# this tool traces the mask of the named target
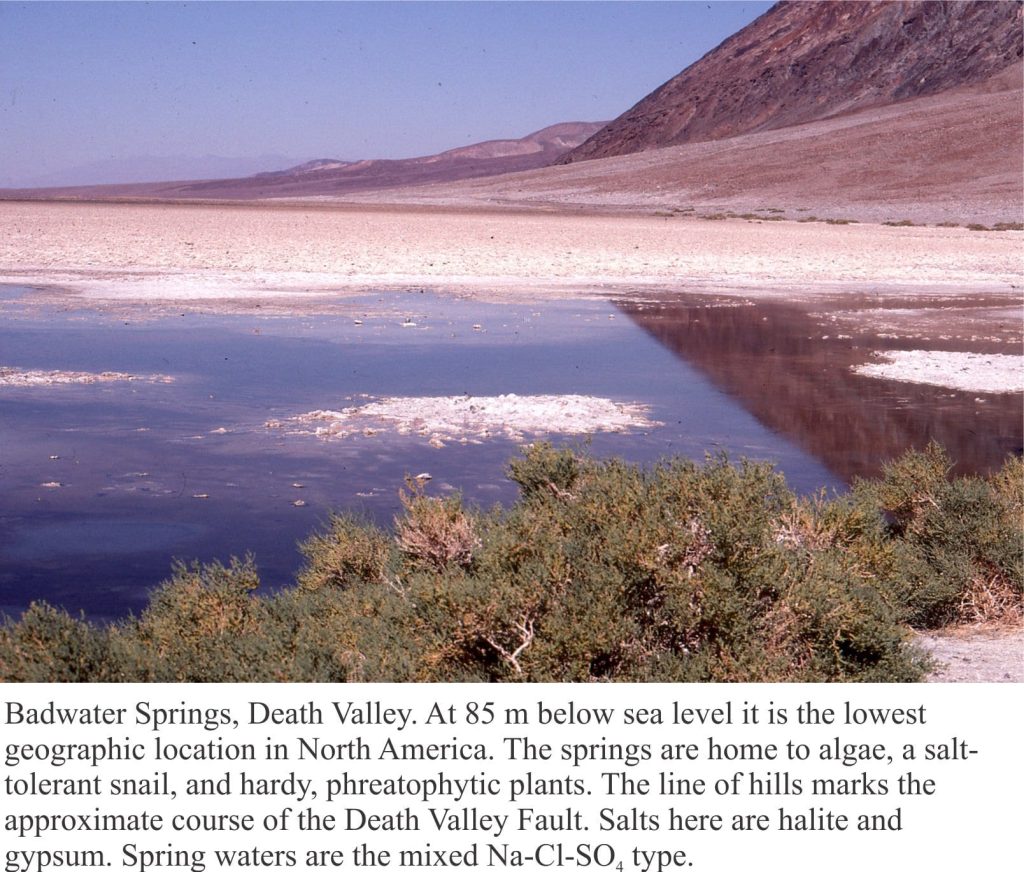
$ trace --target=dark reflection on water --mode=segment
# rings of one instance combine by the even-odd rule
[[[942,350],[1007,353],[1007,346],[988,342],[927,342],[861,335],[848,338],[829,337],[804,306],[772,302],[726,306],[700,305],[669,298],[641,303],[622,301],[615,305],[678,357],[698,368],[718,387],[740,402],[767,427],[797,442],[845,480],[878,474],[882,463],[912,448],[922,448],[934,439],[945,447],[955,461],[958,474],[983,473],[998,468],[1009,454],[1022,452],[1022,398],[1020,394],[975,394],[938,387],[871,378],[855,374],[850,367],[870,361],[874,350],[929,347]]]

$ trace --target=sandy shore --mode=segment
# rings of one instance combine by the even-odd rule
[[[928,677],[927,681],[956,683],[963,682],[1024,682],[1024,629],[1019,627],[993,628],[967,626],[938,633],[923,633],[918,636],[918,644],[936,660],[936,670]]]

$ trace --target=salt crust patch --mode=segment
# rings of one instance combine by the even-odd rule
[[[580,395],[505,395],[494,396],[390,397],[337,411],[317,410],[281,422],[269,421],[268,427],[286,426],[293,432],[328,438],[342,438],[356,434],[371,435],[386,429],[402,434],[414,434],[427,438],[437,447],[451,440],[474,441],[500,436],[518,440],[526,433],[543,434],[582,434],[596,432],[620,432],[659,425],[647,417],[648,407],[640,404],[620,403],[604,398]]]
[[[170,383],[174,380],[171,376],[157,375],[138,375],[113,371],[97,373],[69,371],[60,371],[28,370],[17,368],[0,367],[0,387],[38,387],[79,384],[86,385],[105,382],[124,381],[137,381],[149,383]]]
[[[881,362],[852,367],[856,373],[872,377],[941,386],[970,392],[1007,393],[1024,391],[1024,356],[1012,355],[916,350],[896,350],[876,353]]]

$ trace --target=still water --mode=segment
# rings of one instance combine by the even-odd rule
[[[773,461],[798,492],[843,488],[852,475],[874,473],[882,460],[935,435],[978,470],[995,464],[1021,444],[1019,397],[980,406],[936,389],[877,381],[848,374],[850,360],[864,361],[868,352],[805,339],[804,313],[754,307],[711,308],[670,298],[638,303],[595,301],[493,305],[424,293],[358,299],[345,314],[285,317],[181,313],[148,319],[19,307],[16,289],[8,289],[0,335],[0,366],[45,370],[114,371],[173,376],[173,384],[129,382],[0,389],[0,609],[14,614],[37,598],[98,618],[113,618],[144,607],[147,590],[167,576],[173,558],[208,560],[253,553],[267,588],[289,583],[302,560],[295,546],[335,510],[353,510],[386,525],[398,509],[398,491],[406,474],[430,473],[429,494],[457,491],[483,507],[515,498],[503,468],[520,446],[506,437],[434,449],[420,436],[385,433],[330,442],[266,428],[265,423],[319,409],[342,409],[359,397],[576,393],[647,404],[659,428],[589,436],[584,450],[646,463],[671,454],[701,459],[708,451]]]

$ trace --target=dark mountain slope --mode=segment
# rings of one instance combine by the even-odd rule
[[[924,2],[781,2],[634,106],[559,161],[565,163],[631,153],[673,145],[712,140],[818,120],[854,110],[890,104],[982,82],[1018,62],[1022,56],[1022,4],[1018,2]]]

